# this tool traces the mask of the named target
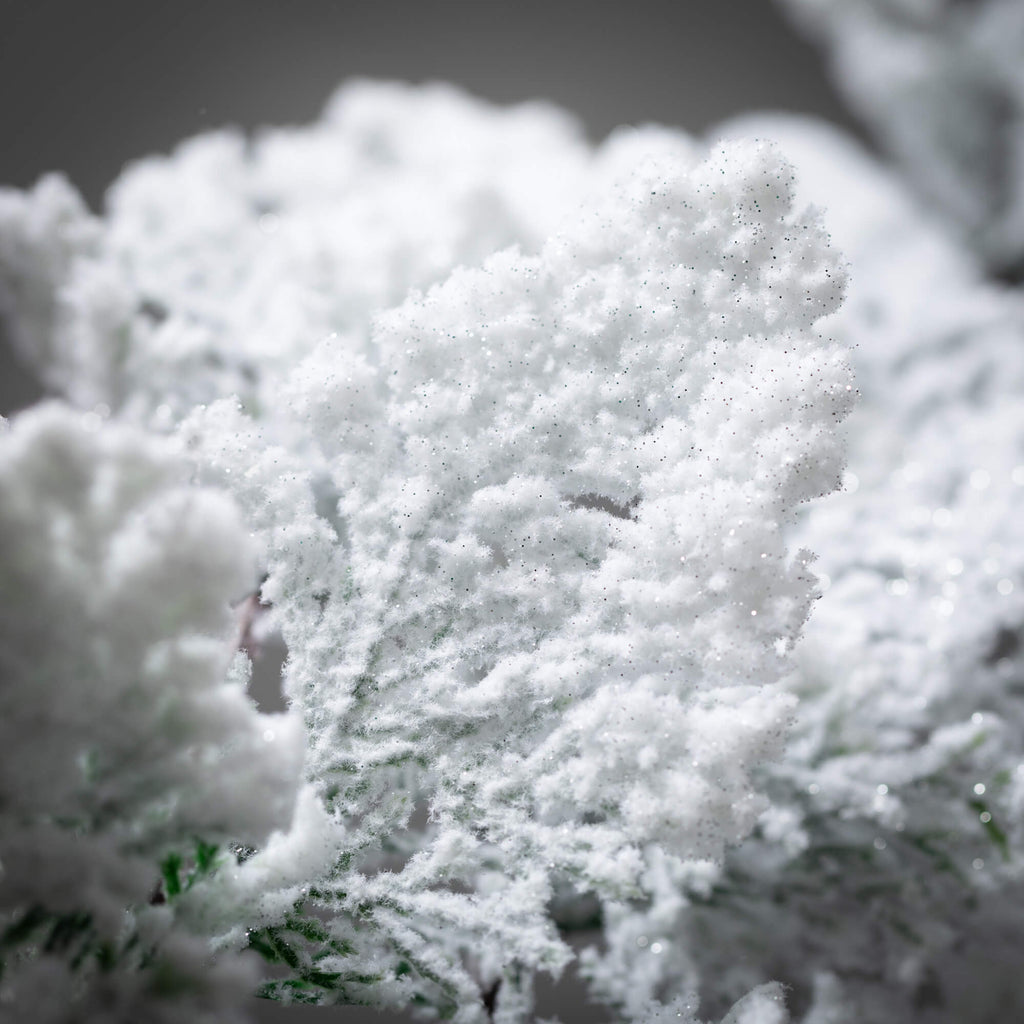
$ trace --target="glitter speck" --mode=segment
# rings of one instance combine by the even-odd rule
[[[886,841],[881,837],[876,837],[873,842],[874,848],[880,851],[885,849],[887,845]]]
[[[976,870],[981,870],[984,866],[984,860],[981,858],[975,858],[972,862],[972,867]]]
[[[876,792],[880,795],[886,795],[888,792],[888,787],[885,783],[877,785]]]
[[[984,783],[978,783],[974,785],[973,790],[976,795],[983,795],[986,791],[986,787]]]
[[[992,818],[991,812],[986,811],[980,812],[979,818],[982,823],[987,823],[991,822]]]
[[[263,736],[264,741],[269,742],[273,742],[275,738],[275,734],[273,730],[268,729],[264,731]]]
[[[655,942],[651,944],[650,949],[651,953],[657,955],[663,952],[663,945],[659,942]]]

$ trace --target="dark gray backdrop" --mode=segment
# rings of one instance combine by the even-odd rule
[[[412,80],[447,79],[497,103],[547,97],[580,115],[595,142],[618,124],[657,121],[699,131],[729,115],[752,109],[784,109],[811,112],[850,126],[814,52],[791,31],[770,0],[636,0],[627,3],[575,2],[457,3],[303,0],[0,0],[0,185],[29,186],[43,171],[64,170],[95,210],[101,210],[103,191],[127,160],[155,151],[166,151],[182,138],[210,127],[308,122],[331,91],[344,78],[356,75]],[[260,1021],[346,1021],[355,1024],[399,1019],[356,1009],[281,1008],[260,1002],[256,1005]],[[0,414],[34,401],[40,389],[14,363],[0,337]],[[607,1020],[608,1014],[585,1007],[579,987],[565,984],[543,996],[541,1012],[565,1022]]]

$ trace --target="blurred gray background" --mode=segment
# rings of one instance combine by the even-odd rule
[[[0,0],[0,186],[28,187],[46,170],[64,170],[96,211],[102,210],[103,192],[127,161],[151,152],[168,150],[185,137],[213,127],[295,123],[311,121],[335,86],[349,76],[451,81],[499,104],[544,97],[578,114],[595,142],[618,124],[658,121],[699,132],[729,115],[755,109],[784,109],[812,113],[853,127],[825,76],[819,56],[793,32],[770,0],[664,0],[600,3],[521,0],[515,3],[292,0]],[[268,1022],[335,1021],[365,1024],[407,1019],[356,1008],[284,1008],[254,1000],[258,1020]],[[540,1013],[566,1022],[610,1020],[607,1011],[587,1006],[581,988],[571,981],[542,987]],[[12,361],[0,323],[0,413],[7,414],[37,399],[41,389]]]

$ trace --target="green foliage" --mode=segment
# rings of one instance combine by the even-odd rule
[[[7,963],[44,954],[67,958],[69,968],[75,972],[94,966],[105,974],[129,963],[141,969],[153,963],[156,950],[143,948],[137,932],[133,930],[126,936],[116,939],[103,936],[96,927],[92,915],[83,909],[60,913],[38,903],[15,914],[0,936],[0,978]],[[189,890],[200,880],[214,873],[218,865],[218,847],[197,838],[187,862],[178,852],[167,853],[160,865],[161,888],[154,902],[172,901]]]
[[[288,1002],[318,1003],[331,1002],[365,1004],[369,1002],[347,988],[352,985],[373,985],[382,980],[383,975],[354,971],[327,970],[323,965],[324,961],[350,957],[354,951],[350,943],[332,936],[324,923],[303,913],[303,904],[299,901],[282,926],[250,930],[248,934],[248,947],[258,953],[267,964],[290,971],[291,977],[266,980],[257,993],[260,997]]]
[[[0,936],[0,978],[9,962],[18,959],[36,956],[41,953],[66,957],[72,970],[77,970],[89,962],[95,962],[101,970],[109,970],[119,962],[124,951],[107,942],[102,942],[93,922],[92,914],[82,911],[59,913],[37,904],[17,914]]]
[[[333,934],[324,921],[308,915],[304,901],[298,901],[281,926],[249,930],[248,948],[258,953],[271,968],[285,976],[267,979],[258,990],[257,996],[286,1003],[374,1005],[373,989],[388,978],[403,979],[412,987],[409,997],[411,1004],[430,1008],[439,1019],[450,1019],[458,1009],[459,999],[455,988],[411,950],[395,947],[397,956],[390,968],[372,972],[356,968],[345,970],[340,963],[358,952],[350,942]],[[372,916],[372,907],[360,907],[363,916]]]
[[[971,800],[970,805],[978,814],[981,825],[988,837],[997,848],[1004,862],[1008,862],[1010,858],[1009,841],[1006,833],[997,823],[993,817],[986,802],[978,800]]]
[[[160,866],[163,886],[163,893],[169,901],[192,889],[197,882],[212,875],[219,865],[218,855],[219,847],[215,844],[210,844],[196,837],[192,853],[187,862],[179,853],[173,851],[165,857]]]

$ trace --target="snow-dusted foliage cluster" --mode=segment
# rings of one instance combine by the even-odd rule
[[[169,1003],[185,1016],[218,1008],[194,997],[212,986],[202,973],[207,944],[182,934],[167,937],[167,909],[148,905],[158,882],[157,866],[176,873],[178,861],[193,873],[226,841],[260,843],[289,821],[299,778],[303,746],[297,719],[261,717],[245,695],[247,665],[234,653],[228,603],[253,587],[254,555],[243,524],[226,496],[190,486],[187,471],[163,441],[55,404],[25,413],[0,435],[0,702],[0,866],[0,907],[4,913],[2,999],[35,1021],[66,1020],[71,1002],[78,1021],[161,1019]],[[240,993],[253,977],[241,964],[220,972]],[[90,996],[79,1002],[71,996],[86,978]],[[155,964],[145,979],[134,971],[143,960]]]
[[[411,289],[431,286],[460,264],[472,265],[515,242],[535,249],[573,205],[590,157],[576,123],[556,109],[538,104],[503,111],[462,97],[452,88],[383,86],[340,91],[314,127],[267,130],[251,141],[238,132],[214,132],[182,143],[172,158],[154,157],[138,162],[110,188],[102,221],[89,215],[76,191],[58,175],[41,180],[28,207],[18,195],[0,196],[0,264],[5,268],[2,285],[17,313],[12,323],[14,345],[48,385],[84,408],[103,403],[115,411],[166,430],[194,407],[235,395],[257,419],[278,414],[278,389],[290,368],[330,332],[364,332],[377,313],[401,302]]]
[[[345,90],[312,129],[267,135],[251,147],[224,133],[127,171],[101,221],[59,177],[1,201],[5,296],[18,347],[49,385],[86,408],[94,445],[131,429],[161,433],[190,465],[199,521],[213,500],[209,533],[190,525],[188,491],[162,497],[166,526],[108,496],[108,474],[97,473],[108,528],[132,537],[69,584],[34,562],[23,574],[45,577],[92,627],[89,637],[25,604],[42,646],[57,631],[69,650],[98,643],[177,693],[184,664],[145,646],[131,617],[94,618],[85,581],[138,571],[147,590],[124,584],[133,610],[175,635],[183,599],[146,568],[152,562],[217,606],[247,589],[224,569],[228,512],[202,486],[232,496],[258,551],[261,606],[288,646],[283,688],[305,735],[305,781],[291,825],[262,844],[238,821],[236,864],[226,855],[172,903],[180,923],[228,948],[247,944],[288,968],[264,990],[291,999],[424,1005],[468,1021],[485,1014],[480,992],[496,988],[496,1016],[513,1021],[529,1011],[532,972],[559,970],[570,956],[547,911],[555,894],[642,900],[663,855],[681,863],[713,861],[750,830],[766,805],[750,771],[780,750],[794,701],[778,684],[817,589],[807,561],[785,538],[797,506],[837,486],[842,464],[836,429],[854,394],[842,352],[814,328],[839,302],[843,279],[817,219],[794,203],[790,167],[765,145],[736,143],[709,150],[669,133],[626,133],[591,154],[564,117],[541,107],[495,113],[449,90],[360,85]],[[76,495],[62,519],[25,484],[22,500],[43,533],[88,529]],[[181,822],[181,834],[220,838],[235,825],[230,801],[207,792],[203,810],[221,821]],[[172,731],[196,769],[200,722],[185,720]],[[216,781],[255,797],[254,782],[203,764]],[[70,767],[77,787],[97,785],[78,751]],[[202,650],[226,661],[228,648],[209,639]],[[415,215],[428,199],[438,226]],[[548,151],[550,171],[528,155]],[[205,682],[217,666],[194,667]]]
[[[1024,297],[984,275],[1014,269],[1016,65],[1001,48],[982,82],[978,49],[1009,4],[809,3],[793,4],[824,31],[849,25],[848,84],[872,111],[862,48],[882,39],[880,83],[903,82],[891,123],[912,172],[929,152],[934,172],[906,184],[834,129],[794,117],[751,117],[722,126],[703,142],[669,129],[622,130],[592,149],[569,117],[542,104],[497,110],[445,86],[346,85],[309,128],[205,135],[126,169],[97,217],[58,175],[25,192],[0,191],[0,304],[17,351],[61,400],[16,417],[0,437],[0,658],[4,715],[0,1013],[25,1014],[45,983],[53,1020],[222,1017],[262,955],[260,993],[287,1001],[407,1006],[462,1022],[530,1020],[536,973],[558,974],[573,957],[572,928],[600,925],[578,963],[594,994],[628,1020],[743,1024],[996,1021],[1023,1010],[1015,981],[1024,860],[1024,517]],[[285,715],[263,716],[243,696],[252,657],[272,633],[285,645]],[[931,120],[924,82],[934,79],[966,109],[995,94],[1000,120]]]
[[[824,43],[834,64],[838,84],[856,112],[868,122],[886,148],[902,163],[916,189],[936,205],[991,268],[1019,277],[1024,268],[1024,6],[1017,0],[783,0],[783,5],[810,34]]]
[[[815,566],[827,588],[806,628],[789,686],[800,702],[788,751],[763,774],[773,804],[752,838],[729,852],[723,869],[695,883],[668,874],[650,907],[616,907],[609,952],[587,954],[587,967],[604,990],[646,977],[648,987],[700,984],[706,1007],[714,1010],[761,980],[786,981],[792,1008],[808,1007],[806,1021],[995,1021],[1022,1011],[1014,963],[1021,954],[1022,795],[1024,791],[1024,664],[1019,647],[1024,616],[1024,531],[1020,514],[1024,491],[1024,309],[1019,292],[987,283],[968,259],[869,156],[832,129],[796,118],[753,117],[725,126],[725,133],[774,139],[796,164],[799,195],[824,205],[832,237],[849,258],[850,288],[841,312],[825,326],[852,346],[862,400],[849,422],[850,460],[843,493],[810,507],[795,537],[820,554]]]

